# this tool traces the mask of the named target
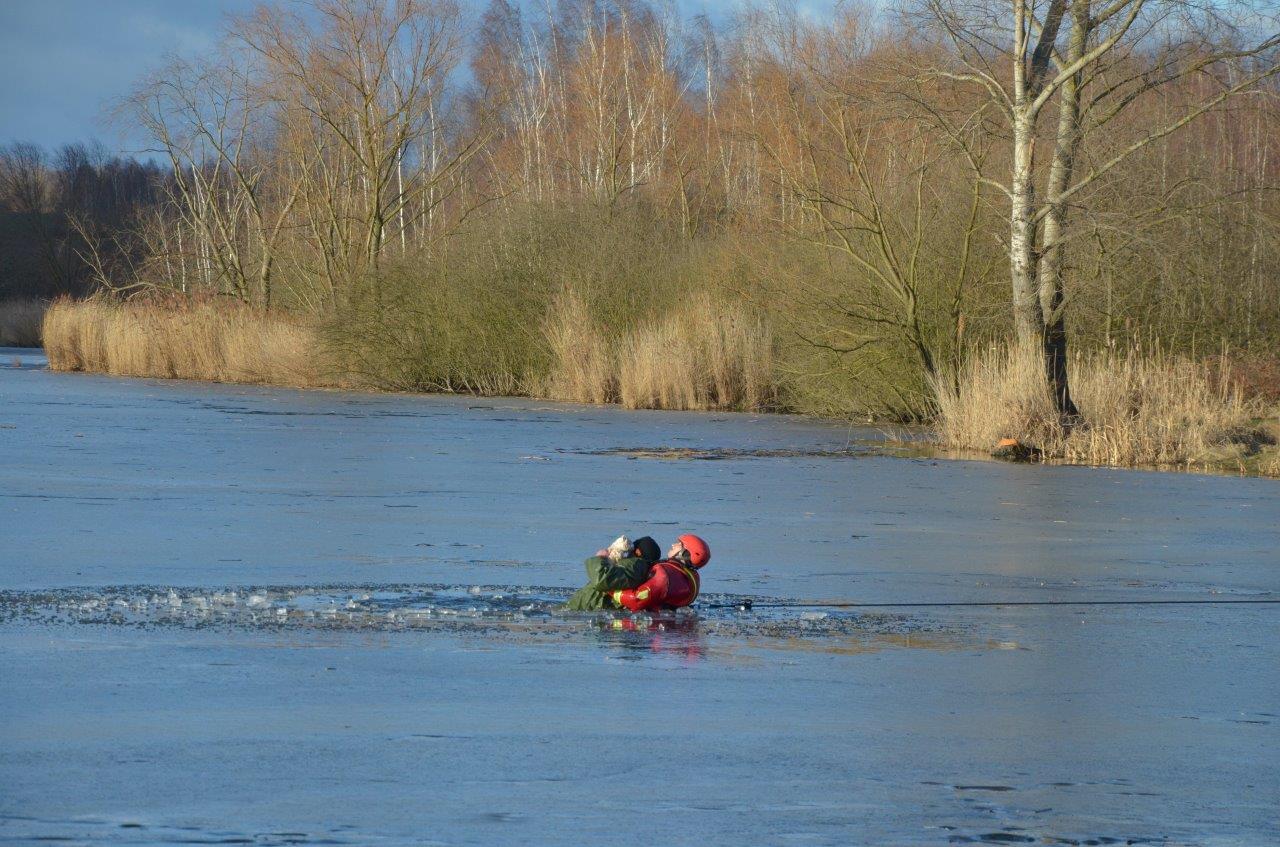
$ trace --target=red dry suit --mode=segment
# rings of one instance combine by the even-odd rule
[[[666,559],[652,565],[647,580],[633,589],[615,591],[612,595],[614,602],[631,611],[661,608],[676,608],[690,605],[699,594],[700,582],[698,569],[677,559]]]

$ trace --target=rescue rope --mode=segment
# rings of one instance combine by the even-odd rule
[[[1280,599],[1247,599],[1239,600],[1217,599],[1168,600],[1055,600],[979,601],[891,602],[829,602],[807,601],[767,602],[757,603],[747,597],[734,603],[711,604],[706,608],[721,609],[729,608],[749,611],[754,608],[910,608],[933,607],[990,607],[1013,606],[1110,606],[1183,605],[1280,605]]]

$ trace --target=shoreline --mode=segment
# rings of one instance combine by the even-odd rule
[[[1187,464],[1104,464],[1077,462],[1054,457],[1018,462],[1000,459],[980,450],[950,447],[936,443],[938,428],[927,424],[908,424],[879,420],[858,421],[794,411],[756,411],[677,409],[628,409],[621,402],[589,403],[528,394],[486,394],[466,392],[431,392],[382,389],[367,386],[315,385],[300,386],[281,382],[222,380],[116,374],[103,370],[53,368],[49,363],[43,347],[8,347],[3,349],[6,355],[16,350],[46,357],[45,368],[51,372],[126,379],[141,379],[214,386],[240,386],[332,394],[341,393],[394,397],[444,397],[481,400],[517,400],[601,409],[612,408],[627,412],[692,413],[708,415],[726,414],[776,418],[793,418],[877,430],[884,436],[878,443],[867,439],[855,440],[859,448],[884,457],[923,460],[966,461],[1114,470],[1120,470],[1269,479],[1278,479],[1277,475],[1261,471],[1258,466],[1269,452],[1280,452],[1280,448],[1263,449],[1244,458],[1249,461],[1224,459]],[[739,451],[728,448],[690,452],[699,455],[674,455],[683,448],[671,448],[672,455],[656,455],[657,449],[622,448],[616,452],[640,454],[631,457],[659,461],[706,460],[773,457],[768,451]],[[913,426],[921,431],[918,438],[902,438]]]

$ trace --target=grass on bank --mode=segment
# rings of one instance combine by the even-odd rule
[[[44,301],[28,299],[0,301],[0,346],[15,347],[39,347],[41,343],[41,325],[47,305]]]
[[[972,356],[962,371],[958,390],[945,382],[936,386],[939,410],[937,426],[940,443],[948,447],[988,451],[1005,436],[1042,449],[1045,459],[1092,465],[1132,466],[1237,467],[1273,474],[1280,473],[1280,455],[1273,450],[1277,434],[1275,417],[1259,399],[1247,399],[1218,363],[1197,361],[1161,353],[1103,351],[1073,356],[1069,368],[1073,397],[1084,421],[1068,430],[1061,425],[1054,411],[1038,351],[995,347]]]

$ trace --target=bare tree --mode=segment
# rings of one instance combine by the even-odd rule
[[[316,20],[275,7],[264,7],[235,25],[232,36],[264,62],[268,91],[285,124],[282,133],[293,178],[302,181],[307,206],[306,219],[314,245],[325,252],[325,273],[335,285],[355,279],[367,269],[376,269],[395,227],[419,221],[446,195],[440,190],[483,146],[488,136],[481,131],[461,139],[443,160],[438,156],[440,97],[460,57],[461,35],[457,7],[449,0],[316,0]],[[409,180],[403,178],[406,161],[414,172]]]
[[[129,112],[147,129],[156,145],[151,151],[165,156],[171,165],[174,225],[189,232],[194,243],[196,265],[206,285],[216,284],[246,303],[256,300],[267,306],[272,302],[272,276],[283,231],[298,196],[298,189],[277,178],[277,165],[272,148],[270,104],[263,98],[256,67],[226,53],[201,62],[176,59],[141,84],[128,102]],[[186,255],[177,257],[185,271]]]
[[[779,176],[779,186],[799,214],[781,219],[783,227],[794,236],[830,251],[847,264],[847,283],[836,293],[804,280],[793,281],[801,297],[813,300],[819,319],[797,333],[810,345],[846,356],[901,345],[917,360],[924,397],[899,397],[905,407],[927,412],[931,405],[927,390],[934,382],[958,379],[966,290],[984,271],[979,240],[984,202],[982,181],[958,160],[956,152],[896,108],[895,99],[872,80],[893,75],[896,63],[872,56],[858,19],[843,15],[828,27],[809,26],[780,40],[774,48],[788,70],[788,84],[782,88],[786,115],[771,128],[757,132],[760,147]],[[980,165],[989,141],[976,132],[969,137],[968,152]]]
[[[1235,95],[1253,88],[1278,71],[1275,54],[1280,41],[1273,9],[1262,6],[1243,11],[1244,4],[1195,5],[1179,0],[1012,0],[997,2],[954,0],[923,0],[919,8],[928,27],[950,47],[948,59],[930,67],[926,75],[976,89],[985,95],[986,107],[1003,117],[1010,133],[1008,179],[983,178],[1007,199],[1009,210],[1009,256],[1014,323],[1019,342],[1040,348],[1059,411],[1068,422],[1076,416],[1067,379],[1064,270],[1070,210],[1100,180],[1141,149],[1181,129]],[[1081,169],[1079,159],[1086,137],[1102,132],[1140,101],[1192,75],[1210,78],[1215,85],[1168,121],[1142,127]],[[1049,139],[1052,164],[1047,173],[1037,167],[1036,147],[1044,138],[1040,120],[1053,103],[1059,108],[1057,130]],[[964,147],[963,134],[953,131],[953,138]]]

